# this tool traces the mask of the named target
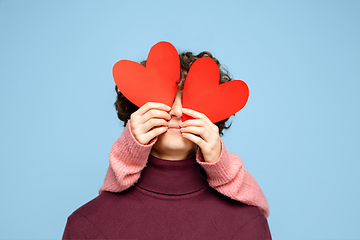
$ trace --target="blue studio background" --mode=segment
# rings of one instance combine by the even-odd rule
[[[61,239],[67,217],[76,209],[96,196],[106,172],[110,147],[123,130],[113,106],[115,96],[112,67],[120,59],[139,61],[145,59],[151,46],[162,40],[169,41],[180,51],[209,51],[225,65],[235,79],[245,80],[250,89],[250,98],[245,108],[232,118],[233,126],[223,135],[227,148],[241,157],[247,170],[256,178],[268,199],[271,209],[268,221],[274,239],[360,239],[359,147],[360,27],[360,1],[119,1],[18,1],[2,0],[0,4],[0,105],[1,109],[0,128],[0,176],[1,180],[0,239]]]

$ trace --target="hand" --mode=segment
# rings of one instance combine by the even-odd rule
[[[138,109],[138,110],[131,114],[130,118],[131,122],[131,131],[136,140],[141,144],[145,145],[149,143],[152,139],[163,133],[167,131],[168,127],[167,128],[168,122],[172,117],[167,113],[172,109],[170,107],[162,103],[158,103],[148,102]]]
[[[205,161],[210,163],[214,163],[219,159],[221,151],[221,144],[218,127],[209,120],[206,115],[193,110],[182,108],[182,113],[194,118],[184,122],[180,125],[182,134],[183,137],[193,142],[199,146],[203,155]]]

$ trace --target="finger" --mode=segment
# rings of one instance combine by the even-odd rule
[[[162,110],[152,109],[148,111],[142,116],[140,121],[142,121],[144,123],[148,121],[153,118],[160,119],[170,120],[171,118],[170,114],[165,111]]]
[[[144,139],[144,142],[148,143],[149,141],[158,136],[166,132],[169,129],[166,127],[157,127],[149,131],[143,135],[142,134],[142,139]]]
[[[149,131],[151,129],[155,127],[163,127],[161,126],[167,127],[169,122],[163,119],[157,118],[152,118],[148,120],[148,121],[141,125],[142,131],[145,133]]]
[[[209,133],[218,134],[219,131],[217,126],[211,122],[206,120],[207,119],[193,119],[183,122],[180,126],[181,128],[185,128],[197,126],[198,127],[204,127]]]
[[[201,137],[194,135],[190,133],[182,133],[182,136],[187,139],[199,146],[201,149],[205,147],[206,143]]]
[[[182,112],[187,115],[193,118],[198,119],[203,119],[209,123],[212,123],[208,117],[204,114],[191,109],[183,108],[182,107]]]
[[[201,127],[185,127],[187,128],[182,128],[179,130],[183,133],[188,133],[200,136],[205,142],[209,142],[208,141],[210,137],[210,135],[209,132],[205,129],[207,128]]]
[[[130,118],[132,123],[132,127],[135,129],[136,129],[142,126],[151,119],[165,119],[165,121],[167,121],[171,119],[171,116],[166,112],[162,110],[158,110],[152,109],[145,113],[145,115],[140,116],[133,114],[132,114]],[[152,127],[146,126],[146,131],[144,131],[144,133],[150,129]],[[153,124],[158,124],[158,122],[157,122]]]
[[[191,111],[201,118],[195,119],[191,119],[181,123],[180,127],[197,126],[202,126],[208,129],[208,131],[218,132],[219,131],[217,126],[213,123],[212,123],[210,119],[208,119],[206,115],[195,111],[193,110],[187,109],[186,108],[184,112],[186,112],[189,110],[189,115]]]
[[[203,118],[205,115],[201,113],[191,109],[183,108],[182,107],[182,112],[189,116],[193,117],[194,118]]]
[[[206,122],[207,124],[206,120],[202,119],[191,119],[189,120],[188,120],[184,122],[181,123],[180,127],[196,126],[205,126]]]
[[[162,103],[152,102],[148,102],[145,104],[137,110],[137,111],[139,115],[143,115],[151,109],[156,109],[166,111],[170,111],[171,109],[171,107],[166,105]]]

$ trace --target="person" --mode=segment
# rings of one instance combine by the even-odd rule
[[[253,177],[246,171],[240,158],[227,150],[220,136],[227,127],[227,119],[214,124],[203,114],[190,109],[182,108],[182,90],[187,74],[193,62],[202,57],[210,57],[218,64],[220,72],[220,84],[231,80],[227,71],[223,70],[218,60],[207,51],[196,55],[190,52],[179,54],[181,66],[180,79],[172,107],[159,103],[149,102],[139,108],[133,104],[115,87],[117,94],[115,105],[119,119],[124,122],[125,129],[119,138],[112,147],[109,156],[110,164],[103,183],[99,190],[99,196],[82,206],[69,216],[62,239],[204,239],[272,239],[266,217],[269,217],[269,206],[261,189]],[[190,115],[193,119],[182,122],[182,114]],[[146,67],[146,60],[141,63]]]

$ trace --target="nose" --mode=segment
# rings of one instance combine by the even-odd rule
[[[178,91],[177,93],[171,109],[169,113],[172,118],[176,118],[181,119],[182,115],[182,105],[181,92]]]

